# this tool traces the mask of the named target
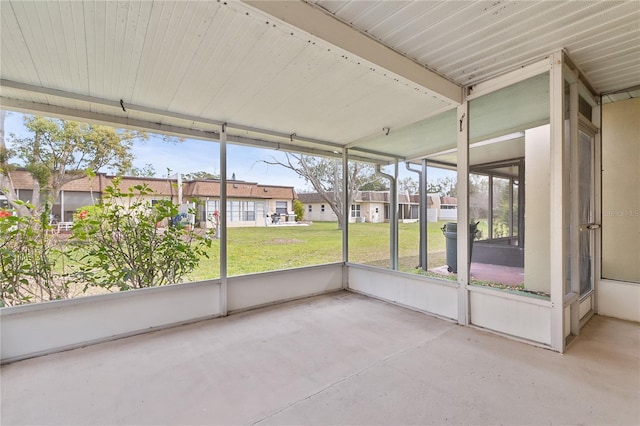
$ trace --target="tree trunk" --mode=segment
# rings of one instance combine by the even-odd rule
[[[18,199],[13,182],[11,178],[7,155],[7,150],[5,141],[4,122],[5,124],[6,111],[0,109],[0,191],[7,199],[9,203],[18,213],[21,216],[30,215],[29,210],[23,205],[17,203]]]

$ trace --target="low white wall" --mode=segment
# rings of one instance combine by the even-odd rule
[[[228,278],[227,297],[229,312],[239,311],[263,306],[271,304],[338,290],[342,288],[342,263],[315,266]]]
[[[0,309],[0,325],[1,337],[0,362],[6,362],[21,359],[130,335],[201,319],[214,317],[220,314],[219,283],[215,281],[205,281],[196,283],[190,283],[136,290],[105,295],[91,296]]]
[[[549,301],[506,293],[500,291],[469,286],[469,297],[470,323],[476,326],[546,345],[551,345],[551,305]]]
[[[602,279],[596,287],[597,297],[597,314],[637,322],[640,322],[640,284],[628,282]]]
[[[438,209],[427,209],[427,222],[433,223],[438,222]]]
[[[391,302],[414,309],[433,314],[446,318],[457,320],[458,314],[457,283],[432,279],[431,278],[361,265],[348,264],[348,288],[353,291]]]
[[[457,208],[453,209],[440,209],[438,214],[439,216],[439,220],[447,220],[456,221],[458,216],[457,212]]]

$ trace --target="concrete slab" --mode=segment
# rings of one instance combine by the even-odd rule
[[[473,329],[467,328],[356,294],[342,292],[293,302],[213,320],[6,365],[1,368],[1,424],[334,424],[539,424],[543,423],[598,424],[640,424],[640,326],[632,323],[595,316],[565,356]]]

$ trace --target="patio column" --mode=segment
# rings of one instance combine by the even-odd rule
[[[219,237],[220,243],[220,280],[221,284],[220,295],[220,312],[222,317],[228,315],[227,290],[227,199],[227,152],[226,147],[227,140],[226,123],[221,126],[220,139],[220,207],[219,227],[220,233]]]
[[[348,148],[344,148],[342,152],[342,193],[343,215],[342,242],[342,249],[343,247],[342,256],[343,262],[345,266],[343,266],[342,283],[343,290],[348,288],[348,269],[346,266],[349,260],[348,233],[350,210],[350,205],[348,205],[349,182],[348,181]]]
[[[376,164],[375,169],[376,169],[376,173],[388,179],[390,183],[390,201],[389,205],[390,235],[390,267],[393,271],[398,269],[398,200],[397,189],[398,163],[396,158],[395,162],[394,175],[387,174],[382,172],[380,164]]]
[[[423,271],[427,271],[427,259],[426,255],[427,251],[426,227],[427,223],[427,204],[426,183],[427,181],[426,176],[427,160],[422,158],[422,168],[418,170],[411,168],[411,164],[409,162],[405,162],[406,169],[417,174],[418,174],[419,186],[418,192],[419,194],[419,216],[418,220],[419,224],[419,266]]]
[[[550,231],[549,266],[550,296],[552,305],[550,322],[551,348],[562,353],[565,349],[564,326],[564,291],[567,237],[565,231],[567,224],[566,211],[567,205],[566,196],[569,192],[569,182],[568,169],[565,165],[564,116],[564,96],[563,53],[559,51],[553,54],[551,58],[550,85],[550,118],[551,140],[550,177]]]
[[[469,134],[468,125],[469,121],[468,110],[468,102],[465,95],[463,102],[457,109],[457,222],[457,260],[458,270],[457,274],[458,288],[458,323],[462,325],[469,325],[469,319],[468,313],[469,307],[469,299],[467,287],[469,283],[470,268],[469,249],[468,189],[469,169],[469,157],[468,142]]]

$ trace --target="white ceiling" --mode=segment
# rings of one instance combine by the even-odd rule
[[[230,142],[251,143],[257,138],[275,147],[331,152],[354,141],[372,139],[389,127],[393,132],[457,106],[463,86],[480,82],[540,58],[563,47],[599,92],[611,92],[640,85],[640,2],[525,2],[325,1],[303,2],[145,1],[102,1],[1,1],[0,91],[2,106],[8,108],[183,134],[190,137],[216,138],[222,123],[229,123]],[[408,151],[400,144],[377,144],[361,154],[380,159],[376,152],[401,157],[418,155],[414,146]]]
[[[560,49],[564,48],[586,76],[598,93],[627,89],[640,83],[640,2],[634,1],[427,1],[351,1],[309,0],[345,22],[357,28],[389,47],[417,61],[460,85],[471,85],[503,73],[507,70]]]

